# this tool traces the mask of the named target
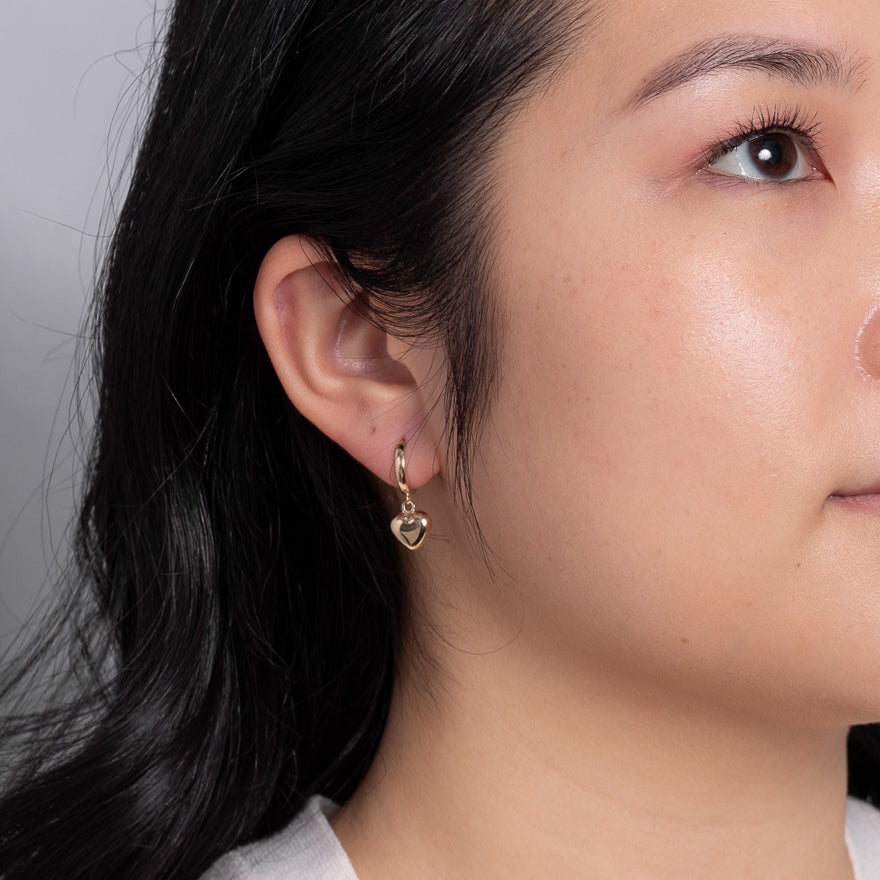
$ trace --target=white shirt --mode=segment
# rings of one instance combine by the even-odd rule
[[[326,798],[314,797],[289,825],[272,837],[235,850],[215,863],[201,880],[358,880],[356,873],[328,821],[338,807]],[[850,798],[847,803],[846,822],[846,843],[853,866],[855,880],[880,880],[880,811],[864,802]]]
[[[352,865],[328,821],[338,807],[327,798],[313,797],[291,823],[272,837],[234,850],[216,862],[200,880],[358,880]]]
[[[853,866],[855,880],[878,880],[880,876],[880,812],[875,807],[851,798],[847,802],[846,825],[846,843]]]

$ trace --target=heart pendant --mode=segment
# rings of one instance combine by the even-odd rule
[[[431,525],[429,516],[419,510],[406,513],[399,513],[390,523],[391,530],[399,542],[408,549],[415,550],[419,548],[429,533]]]

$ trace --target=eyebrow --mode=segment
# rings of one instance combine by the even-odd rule
[[[678,55],[655,70],[627,101],[624,107],[634,110],[669,92],[700,78],[727,70],[739,70],[763,72],[804,87],[831,86],[835,88],[857,90],[863,83],[868,62],[863,56],[838,52],[833,49],[745,34],[725,36],[702,42]]]

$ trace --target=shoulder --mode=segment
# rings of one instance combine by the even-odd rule
[[[230,852],[215,863],[200,880],[358,880],[352,866],[328,821],[336,809],[335,804],[325,798],[313,797],[289,825],[271,837]]]
[[[869,880],[880,875],[880,810],[865,802],[850,798],[847,802],[846,823],[846,839],[855,874],[856,880]]]

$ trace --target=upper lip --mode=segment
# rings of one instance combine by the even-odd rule
[[[876,495],[880,495],[880,478],[872,483],[863,484],[851,489],[843,489],[833,492],[830,497],[839,497],[843,498]]]

